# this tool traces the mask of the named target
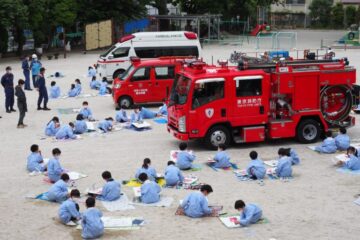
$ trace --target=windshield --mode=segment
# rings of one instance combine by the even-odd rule
[[[105,58],[108,54],[114,50],[116,46],[115,45],[113,46],[104,53],[99,56]]]
[[[131,73],[133,72],[134,68],[135,67],[131,64],[126,71],[122,73],[118,76],[120,80],[124,80],[128,78]]]
[[[173,86],[170,97],[170,101],[169,105],[172,105],[177,104],[182,105],[186,103],[189,91],[191,84],[191,79],[179,74],[177,74],[175,78]]]

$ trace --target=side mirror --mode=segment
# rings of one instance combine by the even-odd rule
[[[109,54],[108,57],[108,59],[113,59],[114,57],[114,55],[113,54]]]

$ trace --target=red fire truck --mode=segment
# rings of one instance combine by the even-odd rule
[[[113,86],[113,97],[114,103],[128,108],[133,104],[145,104],[162,103],[164,99],[168,98],[176,72],[180,70],[182,63],[181,57],[160,57],[160,58],[149,60],[141,60],[138,58],[131,58],[132,63],[128,69],[118,77],[114,79]]]
[[[244,62],[240,62],[238,67],[228,67],[225,62],[219,66],[207,65],[203,62],[195,61],[185,64],[176,76],[170,96],[168,110],[168,131],[175,137],[184,141],[192,139],[203,139],[209,148],[214,148],[221,143],[228,145],[233,141],[237,143],[258,142],[268,139],[290,138],[295,137],[302,143],[311,143],[317,141],[321,134],[331,128],[336,128],[340,126],[349,127],[355,125],[355,118],[349,115],[353,105],[354,88],[356,81],[356,70],[348,65],[347,58],[342,60],[284,61],[276,63],[262,64],[248,64]]]

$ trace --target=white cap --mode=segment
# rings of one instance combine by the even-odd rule
[[[34,58],[37,58],[37,56],[38,55],[34,54],[33,53],[32,58],[36,59]]]

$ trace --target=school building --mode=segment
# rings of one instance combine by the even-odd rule
[[[271,25],[274,26],[286,28],[308,27],[310,23],[309,12],[310,14],[309,6],[313,0],[286,0],[284,4],[271,4]],[[349,5],[360,6],[360,0],[333,0],[333,4],[340,2],[345,5]]]

